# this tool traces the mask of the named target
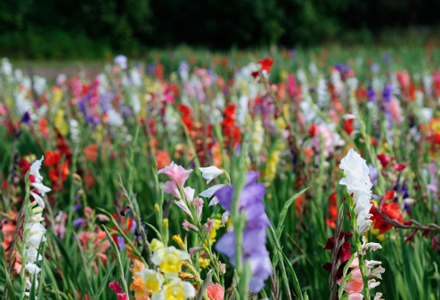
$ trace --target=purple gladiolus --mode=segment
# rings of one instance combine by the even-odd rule
[[[243,239],[242,243],[243,249],[243,260],[249,260],[253,274],[250,283],[250,289],[254,292],[259,292],[264,286],[264,282],[272,273],[272,266],[269,257],[269,253],[266,248],[266,229],[270,224],[265,212],[265,208],[262,202],[265,191],[265,185],[255,182],[258,177],[258,172],[250,172],[246,174],[247,184],[241,192],[239,200],[239,209],[247,214],[247,224],[243,234]],[[222,237],[216,245],[216,249],[228,257],[232,265],[234,265],[235,247],[235,237],[233,232],[229,232]],[[230,212],[234,191],[233,186],[226,186],[215,193],[221,205]]]
[[[392,85],[393,84],[389,83],[385,86],[383,93],[383,98],[385,102],[391,102],[392,92]]]
[[[80,217],[76,219],[75,219],[73,223],[74,227],[81,227],[84,222],[84,220]]]
[[[30,116],[29,112],[25,112],[21,120],[21,122],[26,123],[24,124],[30,125]]]

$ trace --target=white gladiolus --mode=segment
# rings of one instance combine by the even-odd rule
[[[207,167],[199,167],[200,172],[202,173],[202,177],[206,180],[207,180],[207,184],[208,184],[214,179],[219,176],[223,174],[224,172],[223,170],[218,168],[214,166],[211,166]]]
[[[127,57],[123,55],[119,55],[114,58],[114,64],[120,66],[122,70],[127,68]]]
[[[210,198],[211,197],[220,189],[225,186],[227,185],[223,184],[217,184],[219,185],[215,185],[200,193],[199,196],[206,198]]]
[[[352,197],[354,201],[356,218],[357,218],[359,235],[362,235],[370,229],[372,221],[368,218],[372,216],[369,212],[372,206],[370,202],[372,193],[371,190],[372,184],[369,175],[369,169],[365,161],[357,152],[352,149],[350,149],[345,157],[341,161],[340,168],[344,171],[345,177],[341,179],[339,183],[346,186],[348,192]]]
[[[23,241],[26,246],[24,251],[26,254],[26,262],[25,269],[29,275],[35,276],[42,270],[35,263],[42,260],[42,256],[39,252],[41,242],[47,241],[44,235],[46,231],[45,227],[41,223],[44,219],[41,212],[30,215],[27,222],[24,226],[24,228],[27,233],[27,239]],[[36,161],[31,165],[29,173],[31,182],[31,187],[35,190],[31,190],[30,194],[41,208],[45,207],[43,198],[44,194],[52,190],[42,183],[43,178],[39,172],[44,156],[41,159]],[[25,294],[29,296],[29,291],[31,287],[30,280],[27,280],[26,290]],[[34,277],[34,281],[37,287],[39,282]]]

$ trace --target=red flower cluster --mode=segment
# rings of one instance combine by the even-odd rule
[[[372,214],[371,220],[374,222],[373,228],[380,230],[381,235],[382,234],[391,229],[392,225],[386,222],[382,216],[385,215],[392,220],[395,220],[402,224],[404,223],[404,219],[400,211],[400,207],[397,203],[393,202],[385,202],[394,199],[394,191],[388,191],[385,196],[384,203],[381,208],[381,215],[377,208],[373,205],[370,210],[370,214]]]
[[[336,225],[335,223],[337,216],[337,197],[336,192],[332,194],[329,199],[329,218],[326,218],[326,223],[330,228],[335,229]]]
[[[191,135],[193,128],[193,122],[191,118],[191,112],[190,108],[189,108],[183,104],[179,104],[178,109],[181,113],[182,111],[182,120],[185,125],[190,133]]]
[[[224,118],[221,124],[223,129],[223,133],[226,138],[225,143],[225,148],[229,145],[232,140],[233,142],[233,146],[234,146],[239,142],[241,134],[240,129],[236,126],[235,125],[235,119],[234,114],[235,116],[236,104],[232,104],[225,107]]]
[[[349,135],[353,132],[353,123],[354,119],[346,119],[348,120],[344,120],[343,124],[343,128],[345,132]]]
[[[69,168],[69,164],[66,159],[61,165],[61,159],[63,155],[57,150],[53,151],[46,150],[44,164],[47,167],[55,167],[50,169],[49,170],[49,177],[53,183],[52,190],[63,190],[63,183],[67,178],[70,173]]]
[[[341,240],[344,236],[344,242],[339,250],[337,257],[340,259],[341,263],[336,275],[337,279],[341,278],[343,274],[343,270],[346,263],[350,258],[351,256],[351,245],[349,241],[349,239],[353,237],[353,234],[348,231],[347,233],[341,231],[339,235],[339,240]],[[330,250],[332,254],[335,247],[335,239],[336,238],[332,237],[327,240],[326,246],[325,244],[324,250]],[[328,262],[327,263],[323,265],[323,268],[331,274],[332,270],[332,264]]]
[[[268,57],[267,57],[257,63],[261,64],[260,65],[262,69],[262,70],[266,70],[267,72],[268,73],[269,73],[272,66],[274,62],[273,60]]]
[[[388,156],[384,153],[380,154],[378,154],[377,157],[379,160],[383,168],[386,168],[391,161],[394,160],[394,157],[390,157]]]

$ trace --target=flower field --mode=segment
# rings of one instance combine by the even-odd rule
[[[430,47],[382,51],[326,49],[212,53],[200,50],[155,51],[139,62],[119,55],[103,66],[99,74],[81,71],[74,75],[45,78],[17,68],[5,58],[0,61],[0,164],[1,202],[0,293],[3,299],[103,300],[108,299],[162,300],[281,299],[440,299],[440,216],[439,211],[440,151],[440,51]]]

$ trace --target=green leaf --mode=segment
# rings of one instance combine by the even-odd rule
[[[205,291],[211,282],[212,281],[213,269],[211,269],[208,273],[199,290],[199,291],[196,296],[195,300],[201,300]]]
[[[283,229],[283,225],[288,211],[290,207],[295,200],[297,198],[301,195],[306,191],[309,189],[307,188],[305,188],[291,197],[290,199],[286,201],[283,208],[280,213],[278,225],[276,231],[276,235],[277,239],[280,239]]]
[[[116,262],[117,261],[113,261],[106,273],[102,281],[101,280],[101,284],[98,289],[96,293],[93,298],[93,300],[94,300],[98,299],[100,295],[103,291],[107,284],[108,279],[115,266]]]
[[[10,278],[8,271],[7,272],[6,267],[4,267],[6,279],[6,284],[7,284],[9,300],[15,300],[15,291]]]

